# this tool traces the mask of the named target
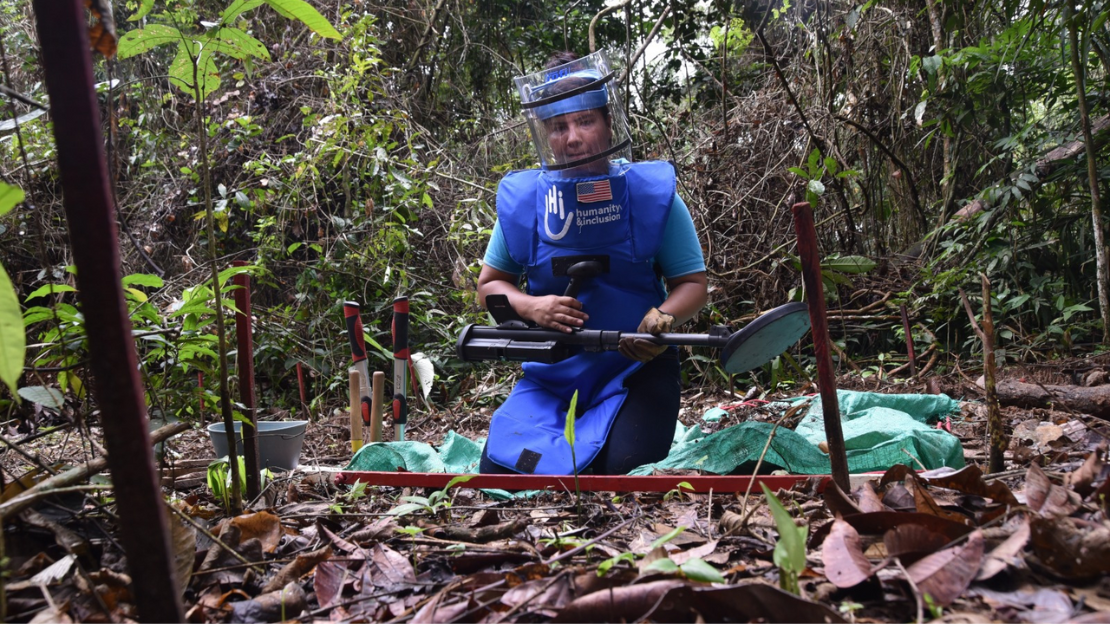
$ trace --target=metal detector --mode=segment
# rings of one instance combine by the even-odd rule
[[[806,303],[794,302],[777,307],[764,313],[740,330],[732,333],[727,326],[714,326],[708,334],[665,333],[657,335],[616,331],[577,329],[570,333],[530,326],[518,319],[509,319],[495,327],[472,324],[464,328],[457,341],[457,356],[464,361],[498,360],[556,363],[581,352],[616,351],[621,338],[628,337],[646,340],[661,345],[701,346],[721,349],[720,363],[726,372],[732,374],[743,373],[768,363],[798,341],[811,327]],[[492,312],[496,305],[488,300],[501,296],[492,295],[486,298]]]

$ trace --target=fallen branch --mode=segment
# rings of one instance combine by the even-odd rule
[[[1089,387],[1031,384],[1018,381],[1002,381],[995,386],[1000,403],[1027,408],[1052,408],[1088,414],[1104,420],[1110,420],[1110,385]]]

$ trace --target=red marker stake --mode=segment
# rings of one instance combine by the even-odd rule
[[[851,491],[844,439],[840,419],[834,373],[831,359],[819,253],[812,210],[807,202],[801,202],[792,206],[797,242],[798,254],[801,260],[803,281],[811,320],[811,334],[813,338],[819,385],[833,481],[845,492]]]
[[[365,391],[370,387],[370,379],[368,369],[363,326],[360,317],[360,306],[357,302],[348,301],[344,303],[344,313],[353,362],[361,377],[361,403],[362,419],[365,427],[369,429],[370,425],[371,402]]]
[[[409,345],[408,340],[409,318],[409,305],[407,297],[399,297],[394,300],[393,308],[394,312],[392,328],[393,332],[394,354],[394,383],[393,412],[394,424],[397,428],[397,441],[404,441],[404,434],[408,411],[407,400]]]

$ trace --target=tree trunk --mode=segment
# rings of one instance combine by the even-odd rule
[[[1103,343],[1110,343],[1110,277],[1107,265],[1107,254],[1102,223],[1098,177],[1098,171],[1085,91],[1085,78],[1084,67],[1080,60],[1079,52],[1078,27],[1072,5],[1072,0],[1065,0],[1065,20],[1068,30],[1070,53],[1077,94],[1077,98],[1087,157],[1089,186],[1091,195],[1093,231],[1096,251],[1096,279],[1100,313],[1103,326]]]

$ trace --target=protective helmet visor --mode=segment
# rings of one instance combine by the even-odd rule
[[[543,170],[562,171],[575,175],[608,174],[610,160],[631,161],[631,144],[627,124],[614,81],[615,75],[604,52],[600,51],[557,67],[515,78],[531,133]]]

